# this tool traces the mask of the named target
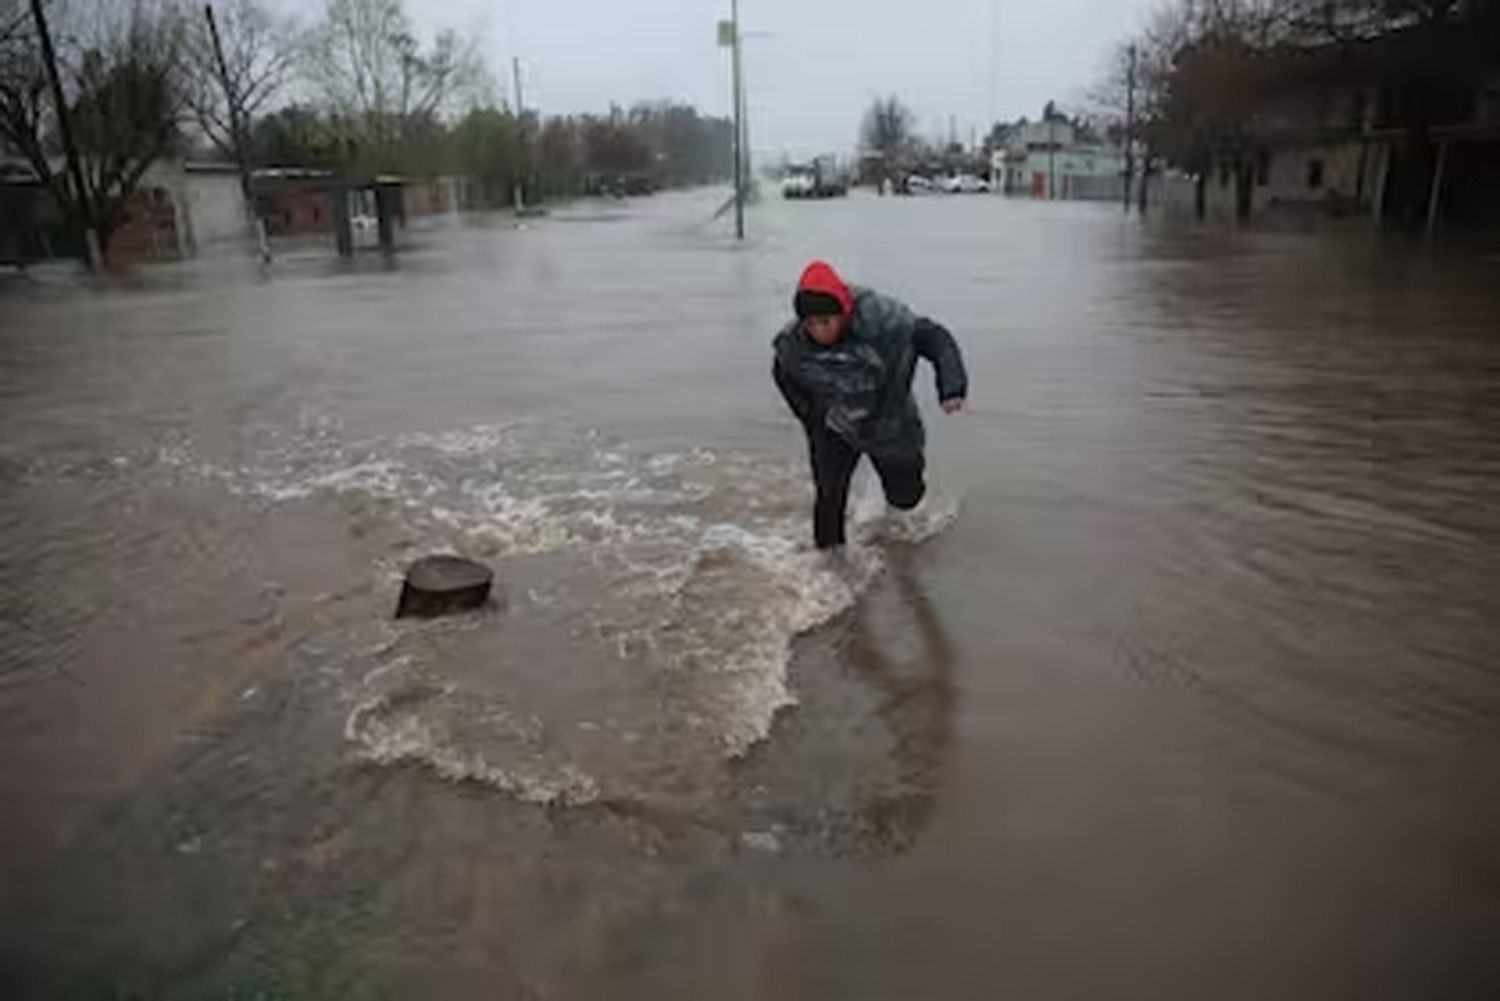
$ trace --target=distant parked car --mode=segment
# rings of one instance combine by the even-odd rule
[[[788,174],[783,183],[783,197],[790,199],[818,199],[842,197],[848,194],[848,184],[842,173],[815,162],[810,169],[798,169]]]
[[[922,175],[914,174],[908,177],[905,182],[905,191],[910,194],[917,194],[930,193],[937,190],[932,180]]]
[[[954,194],[962,194],[987,192],[991,190],[989,183],[986,179],[970,174],[959,174],[941,177],[937,182],[938,189],[945,193]]]
[[[812,175],[804,173],[794,173],[788,175],[783,182],[783,195],[787,198],[801,198],[808,197],[815,185],[815,180]]]

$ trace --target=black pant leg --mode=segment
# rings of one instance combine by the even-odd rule
[[[909,510],[917,506],[925,494],[925,457],[921,451],[909,455],[889,456],[870,456],[879,475],[887,501],[891,506],[901,510]]]
[[[824,549],[845,544],[845,514],[850,482],[860,454],[840,438],[825,432],[809,432],[809,451],[817,495],[814,510],[814,534],[817,548]]]

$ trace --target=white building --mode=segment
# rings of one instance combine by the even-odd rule
[[[1124,164],[1121,152],[1114,147],[1079,142],[1073,125],[1065,120],[1022,124],[1012,131],[1005,148],[992,153],[992,174],[994,185],[1008,194],[1028,195],[1035,198],[1090,199],[1117,199],[1122,197]]]
[[[183,179],[180,198],[191,227],[193,241],[197,248],[204,249],[216,244],[246,241],[249,226],[239,173],[234,165],[192,161],[183,164]]]
[[[217,162],[164,159],[152,164],[141,177],[136,200],[170,205],[170,240],[163,234],[152,234],[149,257],[169,256],[187,257],[201,252],[243,244],[250,232],[238,169],[235,165]]]

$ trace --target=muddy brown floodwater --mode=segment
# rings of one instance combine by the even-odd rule
[[[954,197],[767,204],[751,213],[753,239],[737,248],[710,219],[716,192],[562,209],[520,231],[502,216],[424,222],[397,260],[336,265],[321,246],[289,247],[267,275],[233,259],[163,266],[99,287],[44,274],[0,288],[0,983],[7,998],[1496,998],[1500,984],[1500,259],[1463,249],[1374,241],[1364,234],[1232,233],[1124,219],[1115,208]],[[810,495],[800,439],[768,380],[769,346],[801,262],[813,254],[945,321],[962,340],[974,382],[971,414],[929,421],[937,497],[916,525],[887,524],[869,478],[856,483],[854,553],[832,569],[808,549]],[[498,608],[455,620],[392,622],[401,569],[417,555],[449,550],[496,567]]]

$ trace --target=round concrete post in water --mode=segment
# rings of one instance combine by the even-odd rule
[[[457,556],[440,555],[424,557],[412,564],[406,573],[396,612],[398,618],[407,616],[430,617],[479,608],[485,605],[489,597],[493,580],[493,572],[483,564]]]

